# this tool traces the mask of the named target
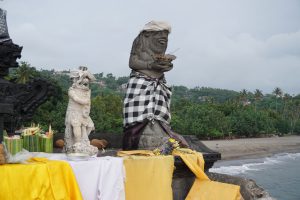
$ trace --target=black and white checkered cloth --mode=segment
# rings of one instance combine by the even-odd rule
[[[124,117],[123,123],[124,127],[126,127],[136,122],[141,122],[145,119],[153,120],[153,119],[161,121],[169,125],[171,119],[170,110],[170,100],[172,94],[171,89],[168,85],[167,87],[164,77],[158,79],[154,79],[142,74],[135,71],[132,71],[129,82],[128,81],[126,95],[124,101],[123,113]]]

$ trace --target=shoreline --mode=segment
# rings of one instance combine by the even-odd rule
[[[217,140],[201,141],[208,147],[213,150],[221,153],[222,158],[218,163],[225,161],[236,160],[255,159],[268,157],[276,154],[285,153],[300,153],[300,136],[293,135],[291,136],[278,137],[258,138],[246,138],[242,139],[222,140]]]

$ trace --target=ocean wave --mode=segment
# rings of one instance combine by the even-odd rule
[[[256,162],[250,163],[246,160],[243,160],[239,161],[240,164],[226,166],[226,163],[224,163],[225,166],[214,167],[209,170],[211,172],[221,173],[225,174],[234,175],[243,174],[248,171],[258,171],[263,170],[270,166],[271,165],[280,165],[280,164],[288,162],[292,160],[300,160],[300,153],[285,153],[281,154],[277,154],[271,157],[263,158],[265,159],[257,160]]]

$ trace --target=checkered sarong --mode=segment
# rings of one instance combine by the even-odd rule
[[[127,90],[126,95],[124,101],[123,113],[124,117],[123,123],[124,127],[136,122],[141,122],[145,119],[153,120],[153,119],[161,121],[167,124],[169,124],[171,118],[170,111],[170,99],[172,94],[171,89],[168,85],[167,87],[164,77],[157,79],[151,78],[138,72],[132,71],[129,81],[127,85]]]

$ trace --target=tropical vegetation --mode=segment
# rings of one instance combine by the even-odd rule
[[[245,137],[256,137],[272,135],[295,134],[300,134],[300,95],[291,96],[278,87],[274,88],[273,94],[264,94],[259,88],[252,92],[245,89],[238,92],[230,90],[202,87],[188,88],[184,86],[173,86],[173,91],[171,109],[172,118],[171,123],[172,129],[181,134],[191,134],[203,139],[222,138]],[[91,117],[95,124],[96,132],[107,132],[122,133],[122,102],[125,92],[125,87],[129,77],[116,77],[112,74],[97,73],[99,74],[94,74],[97,80],[91,84],[92,98]],[[68,102],[67,91],[71,84],[68,74],[68,71],[58,72],[54,70],[37,70],[29,64],[25,62],[21,62],[20,67],[11,71],[8,79],[20,83],[25,83],[34,78],[44,78],[52,82],[56,88],[56,95],[52,97],[37,110],[33,118],[30,122],[24,122],[24,124],[33,122],[45,125],[51,124],[53,128],[60,132],[64,132],[64,118]]]

